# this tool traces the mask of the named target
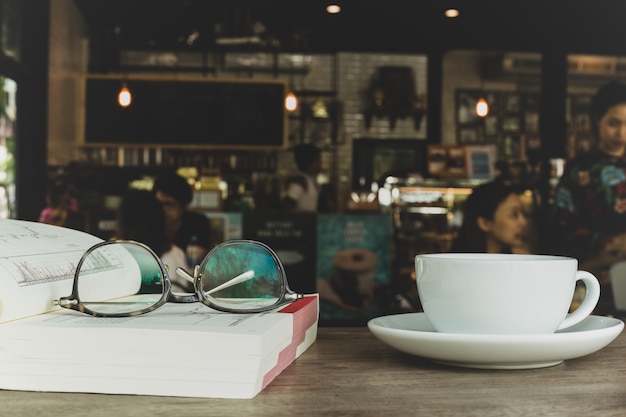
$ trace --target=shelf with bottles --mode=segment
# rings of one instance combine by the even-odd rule
[[[117,146],[89,146],[81,149],[81,160],[97,166],[140,167],[175,167],[188,166],[203,167],[209,169],[219,169],[222,173],[235,172],[275,172],[277,165],[277,156],[275,151],[265,150],[236,150],[181,148],[167,148],[155,146],[122,147]]]

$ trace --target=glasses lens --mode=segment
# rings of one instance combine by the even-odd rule
[[[282,269],[277,258],[265,247],[255,243],[236,242],[220,246],[209,255],[202,266],[200,289],[211,302],[223,308],[239,310],[266,308],[275,304],[281,299],[285,289]]]
[[[137,244],[116,242],[100,246],[89,253],[80,268],[77,279],[78,291],[78,297],[83,305],[94,312],[109,314],[123,314],[141,311],[155,305],[162,297],[164,285],[164,279],[162,271],[157,260],[149,250]]]

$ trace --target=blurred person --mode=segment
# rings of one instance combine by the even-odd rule
[[[39,222],[53,225],[78,229],[82,227],[80,220],[78,201],[74,196],[72,188],[59,181],[55,181],[48,187],[46,195],[46,206],[41,211],[38,220]]]
[[[321,171],[321,152],[314,144],[301,144],[294,147],[294,158],[299,171],[298,175],[293,176],[287,180],[287,187],[286,192],[283,198],[283,208],[289,211],[312,212],[317,212],[319,208],[320,191],[320,187],[317,181],[317,176]]]
[[[184,252],[167,237],[165,213],[161,204],[150,191],[144,190],[130,189],[123,197],[117,212],[116,227],[113,239],[133,240],[144,244],[151,248],[161,259],[168,268],[174,286],[173,291],[193,291],[193,285],[176,274],[176,268],[180,267],[187,270],[187,265]]]
[[[169,173],[157,177],[154,182],[152,191],[161,203],[165,212],[166,220],[166,231],[169,239],[194,259],[188,259],[188,263],[191,269],[207,254],[211,246],[210,223],[209,219],[201,213],[188,210],[193,197],[193,190],[185,178],[174,173]]]
[[[613,301],[609,270],[615,263],[626,260],[626,85],[616,82],[612,82],[599,87],[591,102],[591,121],[595,142],[589,151],[568,160],[555,192],[554,205],[551,215],[551,224],[556,228],[553,232],[555,239],[552,249],[559,254],[578,258],[579,268],[593,273],[602,283],[601,299],[596,310],[597,314],[611,314]]]
[[[450,252],[479,253],[532,253],[528,238],[528,223],[517,188],[500,181],[490,181],[482,184],[474,188],[472,192],[463,203],[462,210],[462,224],[457,236],[451,246]]]

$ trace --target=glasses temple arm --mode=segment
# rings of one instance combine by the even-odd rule
[[[205,294],[211,294],[219,291],[223,289],[227,288],[254,278],[255,274],[253,270],[249,270],[233,278],[214,288],[206,292]]]
[[[233,278],[214,288],[209,291],[205,292],[207,295],[235,285],[248,280],[254,278],[255,274],[253,270],[249,270]],[[181,277],[191,282],[194,282],[194,279],[189,273],[180,267],[176,269],[176,273]],[[193,272],[197,275],[197,270]]]

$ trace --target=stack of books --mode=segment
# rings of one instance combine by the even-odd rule
[[[96,318],[72,311],[53,307],[50,301],[71,293],[73,270],[84,250],[100,240],[82,232],[35,223],[10,220],[0,220],[0,364],[0,389],[41,391],[152,395],[216,398],[253,398],[316,341],[319,309],[318,295],[307,296],[278,310],[255,314],[232,314],[215,311],[201,304],[167,304],[153,312],[140,316],[124,318]]]

